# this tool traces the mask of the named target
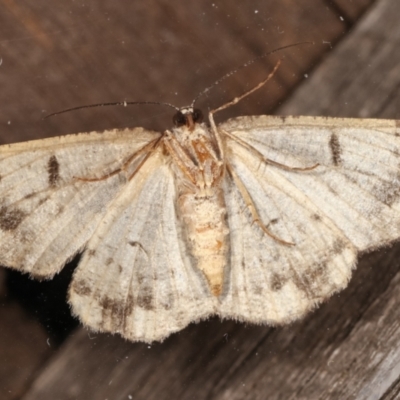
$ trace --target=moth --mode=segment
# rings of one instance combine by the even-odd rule
[[[378,248],[400,237],[400,122],[394,120],[352,119],[313,117],[247,116],[231,119],[217,126],[214,121],[214,113],[235,103],[266,83],[275,70],[253,90],[209,113],[209,124],[202,122],[202,114],[193,105],[176,110],[173,128],[161,133],[140,128],[84,133],[0,146],[0,264],[40,278],[50,279],[77,253],[84,252],[69,289],[69,300],[74,314],[92,330],[117,333],[132,341],[160,341],[191,323],[213,315],[252,323],[276,325],[288,323],[303,316],[332,294],[346,287],[356,264],[358,252]]]

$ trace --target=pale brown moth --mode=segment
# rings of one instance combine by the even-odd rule
[[[242,96],[209,113],[209,125],[201,121],[201,113],[191,105],[177,111],[172,129],[161,133],[139,128],[86,133],[0,146],[0,263],[40,278],[52,278],[78,251],[84,253],[70,286],[69,299],[74,314],[90,329],[118,333],[132,341],[158,341],[196,321],[212,315],[260,324],[283,324],[301,317],[323,300],[347,286],[359,252],[382,246],[400,237],[400,130],[398,121],[338,118],[257,116],[234,118],[216,126],[213,113],[234,104],[266,83],[278,66],[265,80]]]

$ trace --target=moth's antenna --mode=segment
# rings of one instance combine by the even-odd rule
[[[315,44],[312,42],[304,41],[280,47],[276,49],[263,54],[243,64],[231,71],[226,74],[216,81],[211,85],[199,93],[194,99],[191,105],[192,109],[198,99],[205,94],[214,87],[216,86],[229,77],[233,75],[242,69],[248,66],[253,64],[257,61],[279,51],[293,47],[305,44]],[[129,101],[123,101],[121,102],[113,102],[92,104],[74,107],[66,109],[46,115],[43,119],[69,112],[87,108],[103,107],[108,106],[123,106],[125,107],[129,105],[158,105],[167,106],[176,110],[177,112],[181,109],[169,103],[160,102],[144,101],[133,102]]]
[[[211,85],[199,93],[194,99],[191,105],[192,109],[199,98],[205,94],[210,90],[216,86],[229,77],[233,75],[242,69],[249,66],[253,64],[257,61],[279,51],[293,47],[305,44],[314,44],[314,42],[304,41],[305,42],[300,42],[284,46],[278,48],[263,54],[250,60],[231,71],[226,74],[220,78]]]
[[[157,102],[146,101],[138,102],[124,101],[122,102],[116,102],[102,103],[94,104],[79,106],[62,110],[57,112],[52,113],[48,115],[43,118],[44,119],[57,115],[68,112],[87,108],[103,107],[108,106],[116,106],[120,105],[125,107],[129,105],[158,105],[167,106],[173,108],[179,112],[179,108],[169,103]]]

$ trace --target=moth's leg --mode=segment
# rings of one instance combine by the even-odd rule
[[[167,152],[169,153],[176,164],[188,179],[195,185],[198,186],[202,177],[199,166],[197,166],[185,151],[175,137],[167,130],[164,136],[163,143]]]
[[[272,71],[267,77],[266,79],[250,90],[239,96],[235,98],[231,101],[209,112],[209,118],[211,127],[219,147],[222,152],[222,148],[223,150],[221,136],[216,126],[213,115],[217,112],[236,104],[241,100],[254,92],[259,89],[269,81],[274,75],[279,67],[281,62],[279,60]],[[316,164],[312,166],[303,168],[287,166],[266,158],[258,151],[253,147],[244,142],[235,136],[229,133],[224,130],[223,133],[246,148],[252,151],[261,159],[268,164],[276,166],[286,170],[293,171],[308,171],[315,168],[320,164]]]
[[[268,164],[273,165],[282,169],[289,171],[309,171],[314,169],[320,165],[321,164],[317,163],[309,167],[293,167],[282,164],[272,160],[265,157],[255,148],[247,143],[243,141],[238,137],[230,133],[225,130],[223,130],[224,134],[233,140],[253,153],[264,162]]]
[[[282,244],[291,246],[295,245],[294,243],[285,241],[272,233],[268,229],[263,223],[260,218],[257,211],[253,201],[247,189],[242,181],[231,166],[228,163],[226,164],[228,172],[232,178],[234,182],[238,188],[252,216],[253,222],[258,224],[265,234],[266,234],[278,242]]]
[[[218,146],[220,153],[221,160],[223,159],[224,151],[222,142],[220,134],[216,126],[214,119],[214,114],[220,111],[236,104],[244,98],[248,96],[263,86],[273,77],[281,62],[279,59],[272,72],[268,75],[266,79],[250,90],[246,92],[240,96],[236,97],[229,102],[209,112],[209,119],[211,128]]]
[[[74,178],[79,181],[90,182],[94,182],[98,181],[105,180],[121,172],[123,168],[121,167],[101,177],[97,178],[92,178],[74,177]]]
[[[213,115],[214,111],[215,110],[213,110],[209,112],[209,120],[211,128],[211,130],[218,148],[219,157],[222,161],[224,158],[224,151],[223,142],[221,138],[221,136],[216,126]]]
[[[141,161],[134,171],[129,177],[128,180],[131,180],[136,174],[147,160],[153,153],[153,152],[157,147],[161,140],[162,136],[158,139],[157,140],[152,149],[150,149]],[[131,160],[129,162],[133,160],[131,158]],[[124,164],[125,166],[128,164]]]
[[[97,178],[90,178],[76,177],[74,178],[81,181],[90,182],[94,182],[104,180],[109,178],[125,170],[130,163],[136,158],[142,154],[147,152],[148,153],[144,159],[139,165],[132,176],[129,177],[130,180],[136,172],[143,164],[143,163],[157,146],[160,141],[161,137],[152,141],[146,145],[141,149],[132,155],[124,162],[122,166],[107,174],[101,177]]]
[[[203,151],[202,154],[208,153],[208,155],[212,160],[214,162],[219,165],[222,165],[221,156],[221,154],[218,145],[216,149],[215,146],[213,142],[208,140],[204,140],[199,143],[199,141],[192,141],[192,145],[198,149],[200,147],[198,146],[200,143]]]

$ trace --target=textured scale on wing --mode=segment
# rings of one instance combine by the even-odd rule
[[[126,176],[123,172],[99,181],[89,182],[77,178],[100,178],[117,169],[131,156],[152,140],[156,138],[158,134],[138,128],[133,130],[80,134],[1,146],[0,151],[0,236],[0,264],[28,272],[35,276],[47,278],[52,276],[62,268],[65,263],[85,245],[102,217],[107,211],[107,206],[126,182]],[[131,169],[136,165],[133,161]]]
[[[206,317],[215,310],[215,297],[211,294],[205,278],[192,264],[175,210],[176,190],[171,169],[159,152],[150,158],[112,204],[110,211],[103,220],[88,244],[88,248],[75,273],[70,291],[70,301],[74,311],[86,325],[98,330],[116,332],[129,339],[149,342],[163,339],[171,333],[180,330],[191,322]]]
[[[308,167],[318,163],[318,167],[310,172],[300,172],[279,170],[284,177],[300,190],[328,217],[334,222],[360,251],[373,249],[386,244],[398,238],[400,233],[400,131],[395,120],[366,120],[314,117],[275,117],[261,116],[236,118],[221,125],[222,129],[234,134],[245,142],[253,146],[267,158],[290,167]],[[260,168],[262,176],[268,174],[268,170],[262,162]]]
[[[226,181],[226,202],[229,220],[231,248],[230,265],[226,278],[228,287],[222,301],[219,312],[222,317],[275,325],[289,322],[301,317],[323,300],[347,286],[356,261],[356,250],[348,239],[325,214],[317,207],[278,170],[271,166],[260,168],[259,159],[237,144],[232,142],[228,146],[230,164],[247,188],[262,221],[271,232],[283,240],[294,243],[293,246],[283,244],[267,235],[254,223],[235,184],[231,181]]]

